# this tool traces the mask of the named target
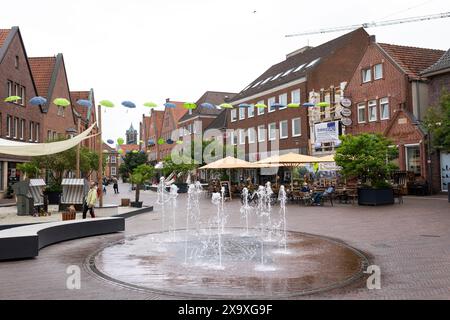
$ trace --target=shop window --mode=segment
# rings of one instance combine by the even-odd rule
[[[406,167],[407,171],[413,172],[417,175],[421,175],[421,161],[420,152],[420,148],[417,144],[417,146],[406,146]]]

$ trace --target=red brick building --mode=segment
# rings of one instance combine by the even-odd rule
[[[227,129],[234,129],[236,133],[228,138],[233,143],[245,148],[245,152],[249,161],[259,160],[273,149],[268,142],[275,143],[274,149],[279,149],[281,153],[293,152],[304,154],[311,154],[311,145],[308,114],[308,108],[287,108],[287,104],[294,103],[303,104],[309,100],[311,91],[322,92],[332,87],[340,88],[341,83],[349,81],[369,43],[369,35],[361,28],[316,47],[305,47],[287,55],[285,60],[272,66],[237,95],[232,98],[231,102],[235,108],[226,112]],[[252,106],[259,103],[267,105],[269,109],[257,109]],[[250,104],[252,107],[239,108],[239,104]],[[326,94],[321,94],[319,98],[325,99]],[[272,107],[273,104],[279,104],[279,107]]]
[[[450,49],[434,64],[420,74],[429,80],[428,91],[429,99],[429,103],[432,107],[438,105],[442,94],[445,91],[450,94]],[[436,191],[449,191],[450,179],[450,153],[437,150],[432,150],[432,163],[433,189]]]
[[[80,118],[80,133],[87,129],[91,126],[97,121],[96,114],[96,107],[94,94],[94,90],[90,89],[89,91],[70,91],[71,102],[74,112],[76,118]],[[98,150],[98,141],[97,137],[93,137],[83,141],[82,145],[92,150]],[[92,103],[92,107],[87,107],[78,105],[76,101],[81,100],[87,100]],[[95,135],[98,131],[97,125],[92,131],[91,135]]]
[[[65,138],[72,137],[78,134],[77,127],[77,121],[74,114],[72,105],[65,107],[57,106],[52,102],[57,98],[64,98],[70,101],[70,91],[63,56],[61,53],[54,57],[33,57],[29,58],[29,62],[36,85],[38,95],[47,99],[47,104],[43,106],[44,115],[42,124],[44,136],[43,139],[47,141],[55,140],[59,138]]]
[[[143,115],[143,119],[141,123],[141,139],[143,142],[141,149],[147,152],[149,161],[155,164],[160,158],[159,155],[159,147],[158,140],[161,135],[164,116],[165,111],[151,110],[150,116]]]
[[[413,172],[419,180],[428,181],[427,146],[427,136],[420,124],[428,106],[428,85],[426,79],[419,74],[432,65],[443,55],[444,51],[377,43],[373,36],[369,45],[346,89],[346,96],[352,100],[352,125],[348,127],[348,133],[355,134],[366,132],[378,132],[393,140],[399,151],[398,165],[400,170]]]
[[[119,168],[120,156],[117,150],[114,148],[104,143],[103,144],[103,157],[105,157],[106,161],[106,165],[104,169],[104,176],[108,178],[117,177],[118,177],[119,173]]]
[[[164,116],[162,122],[162,127],[159,139],[163,139],[165,142],[159,146],[158,157],[157,161],[162,161],[166,157],[170,155],[172,150],[175,146],[175,142],[179,139],[179,134],[177,137],[177,130],[179,121],[187,111],[184,107],[184,102],[179,102],[167,100],[166,102],[175,104],[177,108],[165,108],[164,112]],[[166,142],[171,139],[172,140],[172,144]],[[158,140],[154,142],[158,144]]]
[[[26,142],[43,142],[43,106],[31,106],[27,100],[37,95],[37,89],[31,71],[26,51],[22,37],[18,27],[14,27],[10,29],[0,29],[0,82],[1,86],[0,93],[0,138]],[[0,154],[0,197],[4,196],[8,186],[19,179],[19,173],[16,169],[16,164],[30,160],[25,157],[17,157]],[[16,102],[4,102],[5,98],[12,95],[16,95],[23,98]]]

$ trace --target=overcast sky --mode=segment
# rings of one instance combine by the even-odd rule
[[[71,90],[87,90],[94,87],[97,102],[108,98],[116,103],[116,109],[108,109],[104,116],[104,140],[122,137],[132,121],[137,130],[143,113],[149,114],[149,110],[141,106],[144,102],[152,101],[162,105],[167,97],[177,101],[195,101],[207,90],[238,92],[273,64],[283,60],[286,54],[306,45],[315,46],[341,35],[345,32],[292,38],[283,37],[288,34],[317,29],[446,12],[450,11],[449,0],[387,0],[368,1],[352,0],[348,1],[320,0],[314,1],[292,0],[82,0],[73,1],[52,0],[17,0],[2,4],[0,12],[0,29],[18,25],[21,30],[29,56],[51,56],[60,52],[64,54]],[[379,42],[434,48],[446,50],[450,47],[448,33],[450,29],[450,18],[431,21],[367,29],[370,34],[375,34]],[[123,100],[131,100],[137,104],[138,108],[127,113],[125,108],[120,105]]]

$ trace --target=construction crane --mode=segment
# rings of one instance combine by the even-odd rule
[[[340,27],[319,29],[317,30],[299,33],[287,35],[284,37],[292,37],[308,35],[329,33],[334,32],[345,31],[350,30],[354,30],[361,27],[366,28],[386,26],[391,25],[400,24],[438,19],[446,18],[450,17],[450,12],[446,12],[444,13],[436,14],[424,16],[419,16],[415,17],[392,20],[387,20],[379,22],[372,22],[354,25],[344,26]]]

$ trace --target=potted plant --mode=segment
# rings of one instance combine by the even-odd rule
[[[361,185],[358,189],[358,205],[379,205],[394,204],[394,195],[392,187],[389,181],[391,172],[398,167],[391,161],[398,157],[398,149],[390,147],[394,144],[389,140],[380,134],[370,134],[367,133],[356,136],[348,135],[341,137],[342,143],[336,152],[335,160],[337,165],[342,168],[341,172],[343,176],[349,179],[356,178],[360,179]]]
[[[175,161],[170,157],[165,158],[163,162],[163,172],[164,176],[168,177],[171,173],[175,173],[175,180],[174,184],[178,187],[178,193],[187,193],[188,189],[188,184],[185,182],[187,178],[191,171],[195,169],[196,167],[195,161],[189,158],[185,157],[178,159]]]
[[[140,200],[140,190],[144,183],[146,182],[154,176],[154,167],[145,164],[141,164],[133,170],[133,172],[131,176],[131,181],[136,185],[135,194],[135,202],[131,202],[131,206],[134,207],[141,208],[143,203],[143,202],[138,200]]]
[[[50,183],[43,193],[47,196],[48,200],[48,204],[54,205],[59,204],[60,204],[60,200],[62,192],[62,186],[59,184],[55,182],[51,183]]]

